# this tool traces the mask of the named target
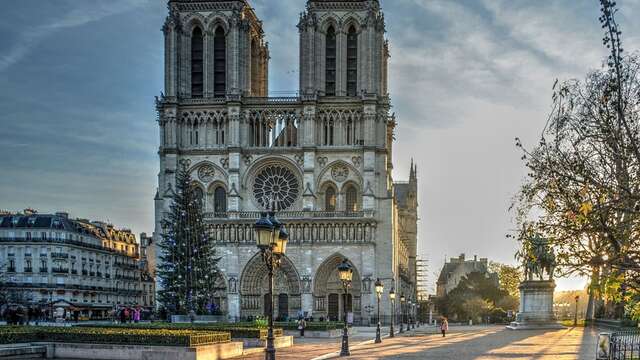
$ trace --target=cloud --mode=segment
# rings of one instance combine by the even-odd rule
[[[109,16],[135,9],[150,1],[151,0],[114,0],[106,2],[92,2],[82,3],[83,6],[74,8],[61,17],[42,25],[31,27],[27,27],[22,33],[16,45],[9,49],[7,54],[0,56],[0,72],[5,71],[13,65],[17,63],[42,41],[62,29],[77,27],[102,19]]]

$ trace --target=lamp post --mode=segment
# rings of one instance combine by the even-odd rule
[[[381,343],[381,332],[380,325],[381,327],[380,316],[380,303],[381,297],[383,290],[383,285],[380,279],[378,278],[375,283],[375,289],[377,297],[377,320],[376,334],[375,343]]]
[[[413,320],[413,301],[409,300],[408,302],[407,313],[407,325],[410,330],[414,329]]]
[[[400,329],[399,333],[403,333],[404,331],[404,310],[405,302],[406,298],[405,298],[404,294],[401,294],[400,299],[400,314]]]
[[[392,288],[389,293],[389,297],[391,301],[391,307],[392,305],[391,313],[391,317],[390,330],[389,337],[392,338],[395,336],[394,331],[395,311],[395,299],[396,295],[394,289]]]
[[[574,322],[574,327],[576,327],[578,323],[578,304],[580,297],[581,296],[577,295],[575,297],[575,305]]]
[[[268,320],[268,329],[267,342],[265,352],[265,360],[275,360],[275,353],[273,329],[273,295],[274,281],[273,277],[275,268],[279,265],[281,257],[285,255],[288,238],[288,234],[283,226],[275,217],[275,212],[271,211],[267,219],[267,213],[262,213],[260,219],[255,223],[254,227],[257,247],[260,249],[263,260],[267,266],[269,283],[269,288],[268,293],[269,297]]]
[[[344,292],[344,300],[343,304],[344,310],[344,324],[342,340],[340,356],[350,356],[348,334],[347,305],[348,294],[348,290],[352,282],[353,270],[346,257],[338,267],[339,277],[342,283]]]

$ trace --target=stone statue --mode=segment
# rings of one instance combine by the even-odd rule
[[[548,280],[553,280],[556,263],[555,255],[548,239],[543,238],[539,233],[535,233],[533,236],[526,238],[523,242],[523,247],[518,256],[522,259],[525,275],[525,279],[532,281],[536,276],[538,280],[545,280],[545,272],[548,277]]]
[[[521,260],[524,268],[525,280],[519,285],[520,295],[520,308],[515,320],[507,328],[515,330],[528,329],[559,329],[563,327],[555,321],[553,306],[555,283],[553,279],[556,263],[556,259],[550,241],[538,233],[528,233],[524,239],[521,250],[517,253],[517,257]]]

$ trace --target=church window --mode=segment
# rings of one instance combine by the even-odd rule
[[[198,98],[203,96],[203,45],[204,43],[202,31],[198,26],[193,31],[191,39],[191,97]]]
[[[324,144],[325,145],[334,145],[334,125],[333,120],[329,119],[325,119],[323,126]]]
[[[225,213],[227,210],[227,206],[226,191],[223,186],[219,186],[215,188],[214,193],[214,211],[216,214]]]
[[[336,41],[336,35],[334,27],[330,26],[327,31],[326,38],[326,61],[325,65],[326,69],[325,90],[325,94],[328,96],[336,96],[336,48],[337,50]]]
[[[251,44],[251,96],[259,96],[259,59],[259,52],[257,42],[255,38],[253,38]]]
[[[226,97],[226,37],[224,33],[224,29],[222,27],[218,27],[214,36],[214,97]]]
[[[336,189],[331,186],[330,186],[326,189],[325,196],[325,211],[335,211],[336,209]]]
[[[357,195],[357,190],[354,185],[349,185],[346,190],[346,211],[349,212],[353,212],[358,210],[358,203],[357,199],[358,193]]]
[[[193,193],[193,197],[196,202],[197,205],[201,207],[202,207],[203,203],[204,195],[202,188],[196,185],[194,185]]]
[[[272,165],[262,169],[256,176],[253,185],[253,191],[256,202],[262,207],[266,209],[270,208],[273,201],[277,210],[284,210],[292,206],[298,198],[300,191],[300,187],[298,179],[290,169],[286,167],[278,165]]]
[[[357,96],[357,73],[358,61],[357,57],[358,49],[358,44],[357,33],[355,27],[351,26],[348,32],[347,39],[347,96]]]

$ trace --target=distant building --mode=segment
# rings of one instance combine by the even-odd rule
[[[473,260],[466,260],[465,254],[461,254],[458,258],[451,258],[450,261],[445,263],[436,284],[437,288],[436,293],[438,297],[444,296],[457,287],[461,280],[470,273],[475,272],[485,273],[488,276],[495,279],[497,285],[498,281],[498,277],[497,274],[489,272],[487,258],[480,258],[479,261],[476,255]]]
[[[17,214],[0,214],[0,260],[3,288],[11,298],[16,298],[29,305],[53,306],[84,317],[102,318],[117,306],[138,305],[150,308],[154,306],[155,282],[145,265],[141,253],[146,253],[146,243],[141,250],[132,231],[125,229],[116,229],[113,225],[102,222],[79,219],[70,219],[67,213],[39,214],[32,210]]]

